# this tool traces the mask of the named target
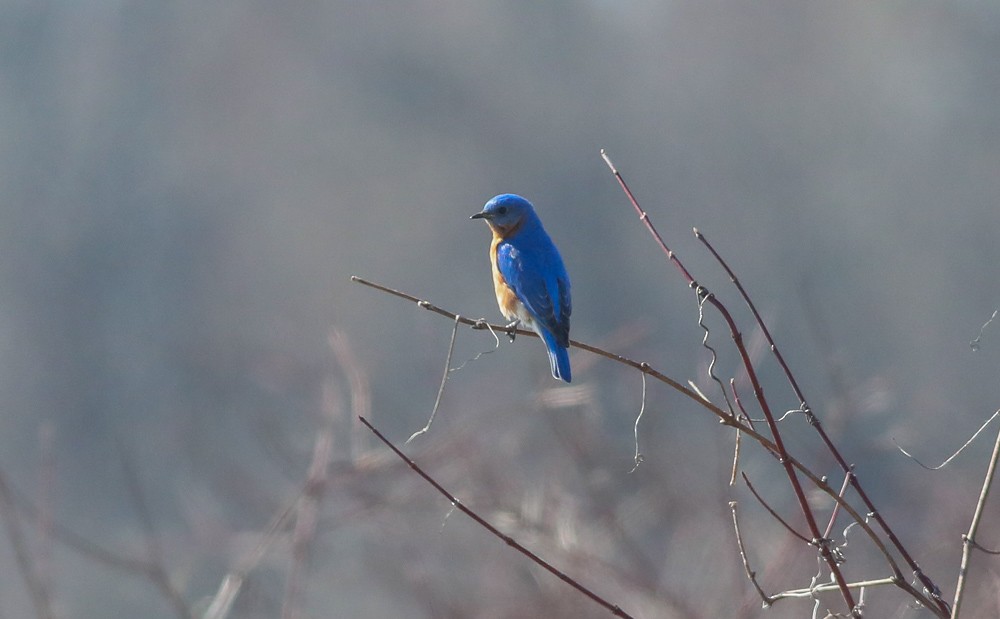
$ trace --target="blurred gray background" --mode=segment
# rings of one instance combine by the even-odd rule
[[[399,443],[424,424],[434,401],[451,335],[450,321],[349,281],[353,274],[399,288],[466,316],[500,321],[489,278],[487,228],[467,218],[495,193],[517,192],[532,200],[565,259],[573,284],[573,337],[640,360],[710,391],[695,299],[643,229],[598,153],[605,147],[660,230],[696,276],[731,305],[751,340],[755,332],[724,274],[689,233],[697,226],[739,271],[814,406],[882,510],[949,598],[953,590],[961,544],[990,450],[992,430],[945,471],[930,474],[896,452],[893,439],[931,464],[946,458],[998,405],[999,320],[986,329],[978,353],[968,345],[1000,303],[1000,6],[992,2],[544,2],[83,2],[14,0],[0,5],[0,467],[17,497],[20,529],[55,617],[184,616],[150,579],[71,548],[52,529],[66,529],[122,557],[150,558],[151,531],[163,546],[154,556],[195,616],[305,478],[319,427],[333,432],[332,467],[296,608],[306,617],[598,617],[607,615],[458,515],[352,422],[359,409]],[[735,497],[745,506],[755,555],[770,590],[806,586],[816,562],[741,490],[727,488],[732,438],[708,415],[665,388],[650,385],[640,439],[646,462],[632,475],[632,425],[641,402],[641,377],[610,362],[575,351],[573,388],[558,390],[538,341],[523,337],[451,374],[434,428],[406,449],[469,504],[637,617],[807,616],[809,603],[788,602],[763,612],[742,574],[725,503]],[[288,607],[289,542],[284,534],[252,572],[230,616],[272,618]],[[0,617],[37,616],[8,536],[0,540]],[[777,507],[797,516],[774,461],[749,448],[746,465]],[[787,421],[795,445],[823,474],[838,475],[800,420]],[[763,349],[758,363],[776,409],[798,405]],[[488,332],[459,331],[452,366],[495,346]],[[973,587],[980,617],[997,612],[986,590],[997,564],[980,556]],[[921,616],[896,592],[869,592],[877,616]],[[715,327],[722,377],[738,372],[725,329]],[[979,541],[1000,547],[993,502]],[[887,576],[884,564],[861,559],[856,578]]]

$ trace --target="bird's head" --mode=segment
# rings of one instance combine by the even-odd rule
[[[534,210],[530,202],[520,196],[513,194],[501,194],[488,201],[482,211],[471,216],[472,219],[484,219],[497,234],[502,237],[510,235],[518,229],[527,221],[535,217]]]

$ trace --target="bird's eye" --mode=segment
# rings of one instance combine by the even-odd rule
[[[498,214],[503,215],[507,214],[508,209],[506,206],[502,206],[498,208]]]

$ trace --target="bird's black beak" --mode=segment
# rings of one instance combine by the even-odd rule
[[[487,220],[491,219],[491,215],[485,212],[480,212],[471,216],[470,219],[487,219]]]

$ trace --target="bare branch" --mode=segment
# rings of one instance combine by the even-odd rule
[[[889,538],[890,542],[899,553],[933,600],[931,607],[935,614],[941,617],[951,616],[948,604],[940,595],[939,589],[922,570],[898,538],[893,530],[877,510],[853,471],[853,466],[849,464],[832,441],[819,420],[813,413],[803,392],[781,353],[751,298],[727,263],[701,233],[695,228],[695,235],[706,247],[730,277],[764,334],[779,365],[782,369],[793,391],[800,402],[800,408],[844,473],[849,476],[851,485],[875,520]],[[840,580],[842,591],[848,600],[848,590],[843,587],[844,582]]]
[[[810,539],[800,534],[777,513],[759,494],[754,487],[745,472],[740,474],[748,488],[761,505],[769,512],[771,516],[781,524],[795,537],[807,544],[812,544]]]
[[[504,534],[474,511],[463,504],[401,451],[363,417],[359,420],[380,440],[413,470],[441,494],[448,499],[451,504],[489,532],[549,572],[616,616],[625,619],[632,619],[629,615],[619,607],[609,602],[550,564],[526,548],[511,537]]]
[[[667,246],[651,222],[646,212],[642,210],[622,176],[602,149],[600,153],[648,230],[673,264],[678,268],[688,285],[696,291],[700,303],[710,302],[726,322],[744,368],[753,388],[753,394],[763,413],[776,448],[779,461],[783,467],[804,518],[813,539],[821,538],[818,525],[794,467],[789,461],[784,442],[760,383],[751,358],[743,342],[743,338],[730,312],[717,298],[694,279],[671,250]],[[835,579],[840,585],[841,594],[853,617],[862,616],[850,590],[846,586],[846,580],[840,570],[835,557],[830,554],[828,546],[819,545],[819,552],[828,565]],[[762,328],[766,329],[756,309],[752,308],[756,319]],[[744,297],[749,303],[749,298],[731,275]],[[765,333],[774,351],[777,351],[769,334]],[[781,362],[790,378],[791,373],[782,359]],[[703,239],[702,235],[695,229],[696,238]],[[797,392],[797,386],[791,378]]]
[[[773,598],[764,592],[756,577],[756,572],[751,568],[742,537],[737,512],[738,503],[732,500],[729,504],[731,511],[739,552],[744,568],[746,575],[760,596],[764,607],[770,607],[773,603]]]
[[[308,563],[310,545],[315,538],[319,513],[327,482],[329,465],[332,458],[333,436],[332,425],[328,420],[324,427],[318,434],[315,440],[312,459],[307,476],[304,493],[298,503],[292,543],[292,561],[286,583],[285,595],[282,607],[282,619],[294,619],[301,616],[301,606],[305,591],[305,573]]]
[[[285,524],[295,512],[296,507],[306,489],[303,485],[283,509],[274,516],[255,547],[236,562],[232,570],[225,575],[216,593],[201,619],[225,619],[229,614],[247,576],[259,563],[270,547],[278,537]]]
[[[749,421],[746,425],[728,412],[715,405],[695,388],[685,386],[644,362],[640,362],[583,342],[570,340],[571,346],[588,351],[605,358],[640,371],[679,392],[717,417],[721,424],[738,429],[780,460],[778,448],[772,440],[755,429]],[[817,488],[836,502],[865,533],[868,538],[884,558],[897,580],[896,584],[919,603],[929,608],[939,617],[947,617],[934,600],[906,582],[893,555],[879,536],[866,521],[866,515],[861,514],[822,478],[793,456],[786,453],[784,461],[791,465]],[[460,322],[474,329],[492,329],[503,330],[507,325],[491,325],[483,321],[472,321],[408,294],[352,276],[353,281],[416,303],[420,307],[454,320],[458,316]],[[531,337],[533,332],[523,332]],[[868,512],[873,517],[879,516]]]
[[[953,605],[952,619],[958,619],[967,581],[972,548],[975,543],[975,537],[978,531],[985,505],[1000,458],[1000,432],[998,434],[986,473],[981,491],[968,532],[963,537],[963,551]]]
[[[829,539],[832,533],[833,528],[840,510],[840,504],[836,503],[832,511],[826,528],[823,537],[825,539]],[[850,479],[849,475],[845,475],[845,477],[838,495],[842,498],[844,497],[847,489],[849,487]]]

